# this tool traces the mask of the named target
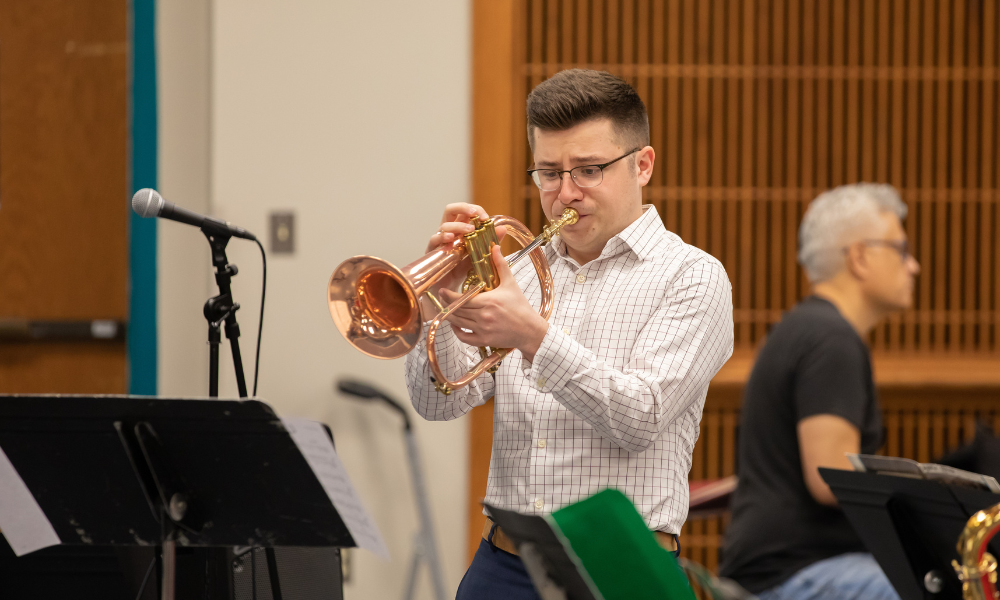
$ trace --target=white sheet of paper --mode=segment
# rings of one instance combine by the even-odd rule
[[[344,468],[328,436],[320,423],[301,418],[283,418],[282,422],[324,489],[359,547],[366,549],[389,561],[388,550],[376,525],[351,484]]]
[[[0,529],[17,557],[21,556],[43,548],[59,544],[60,540],[51,523],[46,516],[7,456],[0,447]]]

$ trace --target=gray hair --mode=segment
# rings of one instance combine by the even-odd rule
[[[799,247],[798,260],[805,270],[810,281],[814,284],[830,279],[844,267],[844,257],[843,248],[860,240],[881,234],[880,213],[888,212],[896,215],[902,220],[906,217],[907,207],[893,186],[887,184],[858,183],[840,186],[824,192],[811,202],[805,213],[799,231]]]

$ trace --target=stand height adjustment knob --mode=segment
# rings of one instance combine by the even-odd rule
[[[176,522],[182,521],[188,509],[188,503],[186,497],[180,493],[176,493],[171,496],[169,503],[169,511],[171,519]]]
[[[926,573],[924,577],[924,586],[927,591],[933,594],[940,593],[944,587],[944,579],[941,573],[936,570],[931,570]]]

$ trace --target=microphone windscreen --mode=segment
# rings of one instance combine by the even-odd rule
[[[135,193],[132,199],[132,207],[134,212],[140,216],[146,218],[157,217],[163,207],[164,201],[161,195],[154,190],[149,188],[143,188]]]

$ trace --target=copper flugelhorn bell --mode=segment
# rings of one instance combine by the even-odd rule
[[[504,226],[510,236],[523,247],[507,261],[511,266],[526,255],[530,256],[539,279],[542,297],[539,314],[547,320],[552,312],[553,286],[550,270],[541,248],[565,226],[577,222],[579,213],[567,207],[559,219],[549,224],[537,238],[518,220],[505,216],[495,216],[484,222],[472,219],[475,230],[450,243],[444,244],[403,268],[399,268],[379,258],[364,255],[350,258],[339,265],[331,277],[328,289],[329,309],[340,333],[357,349],[372,357],[387,359],[402,357],[418,344],[422,328],[420,297],[426,295],[440,311],[431,322],[427,335],[428,360],[435,379],[435,387],[445,395],[467,385],[484,372],[493,371],[511,350],[479,348],[482,360],[459,380],[451,381],[444,376],[438,364],[434,342],[439,326],[450,313],[463,305],[478,293],[494,289],[500,282],[491,258],[491,247],[498,243],[495,227]],[[462,262],[467,256],[473,264],[462,287],[463,296],[445,308],[431,291],[431,287]]]

